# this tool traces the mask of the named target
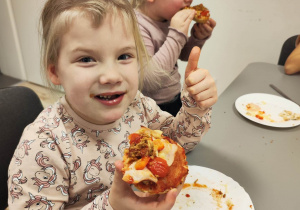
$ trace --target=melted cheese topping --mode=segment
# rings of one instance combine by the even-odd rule
[[[169,143],[169,142],[163,139],[160,140],[162,141],[164,145],[164,149],[158,152],[158,157],[165,159],[167,162],[168,166],[171,166],[174,160],[176,151],[177,151],[177,145]]]
[[[136,162],[133,162],[129,167],[129,169],[125,171],[125,173],[123,177],[123,180],[130,180],[132,178],[133,180],[132,184],[136,184],[140,182],[145,180],[149,180],[155,182],[156,184],[158,180],[157,179],[147,167],[141,170],[136,170],[135,167]]]

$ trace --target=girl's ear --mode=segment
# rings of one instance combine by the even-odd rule
[[[61,85],[60,80],[57,74],[57,70],[55,65],[54,64],[50,64],[47,69],[48,75],[51,81],[54,85],[60,85],[60,83]]]

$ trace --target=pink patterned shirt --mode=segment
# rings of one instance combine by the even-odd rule
[[[138,130],[141,125],[154,129],[160,129],[168,136],[180,143],[188,151],[192,150],[210,127],[210,121],[211,109],[201,111],[185,90],[182,95],[183,107],[175,117],[159,109],[154,100],[144,96],[139,92],[122,118],[113,123],[101,126],[90,123],[79,117],[71,108],[63,97],[58,101],[41,112],[34,122],[28,125],[25,129],[9,166],[9,177],[8,181],[9,195],[9,209],[20,209],[29,208],[37,205],[41,208],[50,210],[55,209],[112,209],[108,201],[109,191],[113,181],[115,168],[114,161],[122,159],[124,148],[129,146],[127,138],[129,134]]]

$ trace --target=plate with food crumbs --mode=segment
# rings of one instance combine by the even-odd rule
[[[248,119],[257,123],[273,127],[294,127],[300,125],[300,107],[295,103],[289,100],[279,96],[269,94],[261,93],[252,93],[241,96],[235,100],[235,106],[239,113]]]
[[[254,206],[252,202],[248,193],[235,181],[231,178],[220,172],[209,168],[198,166],[189,166],[189,172],[186,178],[185,183],[177,198],[172,210],[186,210],[184,209],[193,210],[254,210]]]

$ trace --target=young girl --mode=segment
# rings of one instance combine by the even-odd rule
[[[210,127],[210,121],[211,109],[200,109],[197,104],[203,90],[198,85],[203,78],[199,77],[201,71],[206,72],[207,77],[211,77],[206,69],[197,69],[197,63],[200,53],[199,48],[195,48],[190,57],[186,72],[186,85],[182,93],[183,106],[176,118],[167,113],[160,110],[154,100],[144,96],[138,91],[139,79],[139,72],[142,76],[142,69],[138,66],[145,66],[144,61],[146,54],[133,11],[127,0],[47,0],[41,15],[43,34],[43,62],[47,76],[54,85],[63,87],[65,91],[65,96],[42,112],[35,121],[26,127],[10,164],[8,184],[9,192],[9,209],[123,209],[171,209],[178,193],[176,189],[169,191],[166,195],[145,197],[145,194],[134,193],[128,184],[121,180],[122,159],[124,148],[129,146],[127,138],[129,134],[138,130],[141,125],[154,129],[160,129],[167,135],[178,142],[188,151],[193,149]],[[26,147],[24,155],[17,155]]]
[[[136,8],[135,10],[144,42],[147,49],[153,60],[161,70],[150,69],[146,69],[145,85],[142,90],[143,94],[152,98],[157,102],[161,109],[167,111],[175,116],[181,107],[180,93],[181,89],[180,80],[181,76],[178,70],[177,60],[187,61],[191,50],[195,46],[202,48],[205,42],[211,35],[216,23],[212,18],[206,24],[194,23],[191,30],[191,36],[188,38],[188,29],[195,14],[195,10],[181,10],[187,6],[190,6],[193,0],[131,0],[132,5]],[[214,91],[208,90],[206,95],[201,100],[206,102],[205,108],[211,106],[216,102],[216,98],[213,98]],[[166,74],[159,73],[162,69]],[[208,79],[204,82],[213,82]],[[155,83],[160,84],[155,86]]]

